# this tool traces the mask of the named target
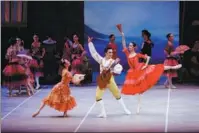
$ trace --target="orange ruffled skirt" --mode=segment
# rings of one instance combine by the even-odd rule
[[[44,104],[45,104],[56,110],[61,111],[59,112],[64,112],[72,109],[76,106],[76,102],[74,98],[70,94],[70,89],[68,85],[61,82],[59,83],[53,87],[52,91],[50,93],[47,97],[43,99]]]
[[[163,74],[164,70],[164,65],[162,64],[158,64],[156,65],[148,65],[147,68],[146,68],[142,70],[138,69],[139,70],[133,69],[129,69],[123,86],[121,92],[122,93],[126,95],[130,95],[141,94],[148,90],[149,89],[156,84],[162,74]]]

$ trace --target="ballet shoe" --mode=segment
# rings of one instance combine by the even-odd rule
[[[40,112],[37,112],[33,114],[32,117],[36,117],[39,113]]]

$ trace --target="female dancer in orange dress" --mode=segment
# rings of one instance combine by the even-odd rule
[[[125,53],[130,67],[126,76],[126,77],[121,93],[125,94],[126,95],[132,95],[139,94],[139,101],[137,111],[137,113],[139,113],[140,107],[140,100],[141,96],[140,95],[149,89],[154,85],[155,85],[160,77],[164,71],[164,70],[173,69],[178,69],[182,66],[181,65],[171,66],[165,66],[162,64],[152,65],[148,65],[150,57],[146,55],[143,55],[139,53],[138,54],[135,52],[136,44],[133,42],[130,43],[128,49],[127,49],[125,40],[124,33],[121,33],[122,35],[123,52]],[[146,63],[141,63],[139,62],[139,58],[143,58],[147,60]],[[129,52],[128,50],[129,48]]]
[[[32,117],[36,117],[44,107],[46,105],[47,105],[61,112],[64,112],[64,117],[68,116],[67,115],[67,111],[72,109],[76,106],[76,102],[73,96],[71,96],[71,92],[69,86],[71,79],[74,84],[79,84],[80,81],[84,79],[85,78],[81,78],[77,80],[75,80],[71,73],[68,70],[69,65],[70,67],[70,62],[66,60],[62,60],[63,62],[64,67],[65,67],[62,72],[62,78],[61,82],[60,82],[54,86],[52,90],[49,95],[45,98],[44,98],[42,103],[41,106],[37,112],[32,115]]]

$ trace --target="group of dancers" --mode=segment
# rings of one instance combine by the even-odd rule
[[[56,55],[55,56],[55,51],[49,51],[46,46],[52,47],[51,46],[57,43],[53,40],[51,36],[48,36],[47,39],[42,42],[40,40],[38,35],[34,33],[33,37],[33,41],[30,49],[24,49],[24,41],[20,38],[19,37],[15,38],[11,38],[9,41],[9,46],[7,50],[5,58],[8,60],[8,63],[3,70],[3,85],[7,87],[9,96],[13,96],[13,90],[19,90],[19,92],[15,94],[20,95],[21,93],[22,88],[24,85],[27,90],[28,95],[30,96],[34,94],[34,90],[38,90],[40,87],[40,77],[43,77],[48,78],[49,74],[53,72],[57,73],[56,72],[56,68],[54,67],[56,63],[55,59]],[[81,44],[79,43],[79,39],[77,35],[73,35],[73,42],[67,37],[65,38],[63,52],[61,57],[59,57],[59,60],[63,59],[67,59],[72,65],[71,70],[72,70],[74,74],[80,74],[85,73],[81,70],[85,70],[88,66],[87,60],[85,55],[85,51]],[[63,68],[63,67],[60,63],[58,73],[61,77],[61,73]]]
[[[21,91],[21,86],[25,86],[27,88],[27,92],[30,97],[31,93],[34,94],[34,83],[36,80],[36,85],[35,89],[39,89],[40,86],[39,81],[39,77],[43,76],[42,67],[43,69],[43,64],[42,59],[45,53],[45,50],[40,47],[40,42],[38,41],[38,37],[35,35],[33,38],[34,40],[31,46],[32,48],[32,52],[30,52],[24,49],[24,41],[19,38],[11,38],[9,41],[9,48],[7,49],[6,58],[8,60],[8,64],[6,66],[3,70],[3,76],[4,74],[3,80],[3,84],[8,88],[9,92],[9,96],[13,96],[12,93],[13,89],[18,89],[20,95]]]
[[[96,104],[99,104],[101,108],[100,114],[97,116],[103,118],[107,117],[103,99],[103,95],[107,87],[108,88],[124,110],[125,114],[130,115],[131,113],[124,103],[124,102],[121,96],[121,93],[125,95],[132,95],[139,94],[139,100],[137,110],[138,114],[140,110],[140,99],[142,94],[156,84],[162,74],[166,72],[168,79],[168,87],[174,87],[171,81],[171,77],[176,76],[174,73],[177,69],[181,68],[181,64],[177,64],[175,59],[172,55],[179,54],[179,52],[175,52],[172,45],[173,35],[169,33],[167,37],[168,39],[168,43],[165,49],[165,53],[167,54],[167,58],[164,64],[149,65],[150,56],[146,54],[140,53],[136,53],[135,50],[137,46],[135,42],[130,42],[127,48],[124,34],[121,29],[121,25],[117,26],[120,32],[122,37],[122,41],[123,51],[126,56],[129,66],[130,67],[127,73],[126,78],[122,87],[121,92],[120,92],[118,87],[114,80],[114,76],[118,75],[122,72],[123,68],[119,63],[119,59],[116,54],[118,49],[114,43],[114,35],[109,36],[111,41],[105,49],[104,52],[105,56],[103,57],[97,52],[92,41],[92,37],[88,37],[88,47],[92,57],[99,63],[100,67],[100,73],[97,79],[96,100]],[[49,95],[43,100],[41,105],[39,109],[31,117],[35,117],[40,114],[41,110],[47,105],[55,109],[64,113],[63,115],[67,117],[67,112],[75,107],[76,103],[70,92],[70,89],[68,85],[70,81],[74,82],[77,84],[84,78],[80,76],[79,79],[73,80],[72,75],[68,70],[70,63],[65,59],[63,63],[65,68],[62,72],[62,81],[55,85]],[[150,40],[146,40],[146,42],[142,47],[149,47],[147,46],[143,46],[149,44],[153,45]],[[138,61],[141,57],[145,61],[143,62]]]

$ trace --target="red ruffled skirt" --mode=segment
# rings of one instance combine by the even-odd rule
[[[73,60],[72,63],[71,68],[72,66],[72,72],[73,70],[74,74],[81,74],[82,60],[79,58],[77,58]]]
[[[162,64],[159,64],[155,65],[148,65],[147,68],[143,69],[144,70],[136,69],[129,69],[127,73],[125,81],[123,86],[121,92],[122,93],[126,95],[130,95],[141,94],[143,93],[155,85],[159,79],[162,74],[164,70],[164,65]]]
[[[4,81],[3,80],[3,85],[4,85],[10,88],[15,87],[22,85],[26,85],[26,84],[28,77],[26,73],[26,69],[21,65],[17,62],[12,62],[10,63],[4,68],[3,73],[3,77],[4,75],[3,79]]]
[[[30,64],[30,68],[32,72],[33,72],[35,76],[40,77],[44,76],[43,71],[43,61],[41,60],[37,60],[33,58],[33,60],[31,60]]]
[[[174,57],[167,57],[165,61],[164,60],[164,65],[167,66],[175,66],[179,64],[176,58]],[[164,71],[164,75],[168,77],[177,77],[177,70],[169,69],[171,70],[166,70]]]

